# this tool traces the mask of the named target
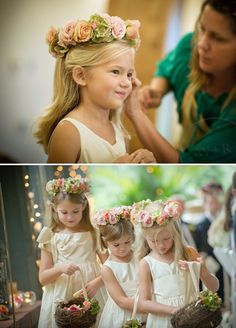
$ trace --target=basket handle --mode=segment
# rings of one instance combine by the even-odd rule
[[[83,294],[85,300],[88,301],[88,295],[85,287],[84,278],[81,270],[79,270],[81,278],[81,282],[82,286]]]
[[[191,288],[190,288],[193,283],[195,291],[196,296],[198,295],[199,291],[199,281],[200,267],[200,263],[192,261],[193,262],[187,262],[189,271],[185,272],[185,289],[184,300],[185,304],[188,304],[190,301],[192,295],[191,294]]]
[[[132,313],[131,320],[135,319],[137,311],[138,302],[139,298],[139,294],[138,289],[135,294],[134,301],[133,309]]]

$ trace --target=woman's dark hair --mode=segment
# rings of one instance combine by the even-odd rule
[[[236,171],[235,171],[232,178],[232,188],[235,189],[236,189]]]
[[[232,218],[232,214],[231,209],[233,196],[232,191],[232,187],[230,186],[227,190],[225,194],[225,199],[224,212],[225,216],[224,225],[224,229],[225,231],[229,231],[232,227],[233,222]]]
[[[227,16],[228,20],[229,18],[231,28],[233,33],[236,34],[236,0],[205,0],[202,5],[202,12],[206,5],[212,6],[211,7],[211,8],[223,15]]]

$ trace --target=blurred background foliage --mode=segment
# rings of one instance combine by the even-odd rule
[[[87,174],[89,178],[91,186],[91,190],[94,200],[94,209],[97,210],[101,208],[108,208],[119,205],[130,205],[137,201],[148,198],[152,200],[160,198],[167,198],[173,195],[181,196],[185,200],[191,200],[197,198],[197,193],[200,187],[211,181],[217,182],[222,184],[225,190],[230,186],[235,166],[231,165],[168,165],[156,166],[134,165],[100,165],[98,166],[89,166]]]

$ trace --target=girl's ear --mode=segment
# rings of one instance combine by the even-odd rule
[[[79,85],[84,86],[86,85],[86,81],[85,70],[83,67],[79,66],[80,67],[74,67],[72,71],[72,76],[74,81]]]

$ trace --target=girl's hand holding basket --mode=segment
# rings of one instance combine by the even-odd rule
[[[96,317],[100,309],[98,301],[94,298],[90,299],[88,296],[84,283],[82,273],[80,270],[82,286],[82,291],[78,297],[74,298],[67,302],[60,302],[57,306],[55,314],[55,319],[56,323],[59,328],[78,328],[76,327],[84,328],[88,328],[93,326],[96,321]],[[74,295],[78,295],[76,292]]]
[[[136,319],[135,318],[137,310],[138,300],[138,292],[136,292],[135,299],[134,298],[134,303],[132,315],[130,320],[126,321],[121,327],[122,328],[139,328],[143,327],[143,325],[140,320]]]

